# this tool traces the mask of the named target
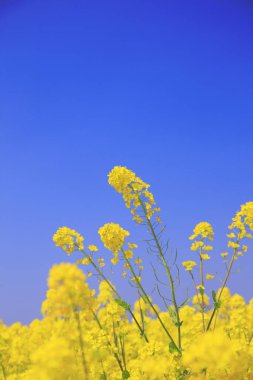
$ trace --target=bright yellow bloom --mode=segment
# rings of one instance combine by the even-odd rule
[[[133,251],[129,250],[125,250],[124,252],[126,257],[129,259],[133,257]]]
[[[67,253],[69,255],[74,252],[74,251],[83,249],[84,247],[83,243],[84,237],[74,230],[67,227],[62,227],[57,230],[53,237],[53,241],[55,242],[56,246],[63,248]]]
[[[101,240],[104,244],[104,246],[112,252],[114,253],[118,253],[121,249],[125,241],[125,238],[130,235],[130,233],[122,228],[119,224],[111,223],[107,223],[102,227],[98,230]]]
[[[204,286],[200,284],[200,286],[199,284],[196,288],[199,290],[205,291],[203,290],[205,290],[205,287]]]
[[[206,279],[209,280],[213,279],[215,276],[211,274],[206,274]]]
[[[201,258],[204,260],[209,260],[210,258],[211,257],[207,254],[200,254]]]
[[[47,298],[42,305],[42,312],[44,316],[59,317],[69,317],[74,311],[81,310],[94,303],[92,296],[93,292],[88,286],[86,282],[86,276],[75,264],[63,263],[58,265],[54,265],[51,269],[49,274],[48,283],[49,290],[47,292]]]
[[[131,209],[131,213],[134,215],[132,219],[139,224],[143,223],[143,217],[136,213],[137,209],[140,208],[141,212],[144,212],[146,217],[150,220],[154,213],[160,212],[159,208],[155,207],[155,202],[153,194],[148,190],[150,185],[141,180],[135,173],[125,167],[115,166],[112,170],[108,175],[108,181],[111,186],[118,192],[122,195],[125,202],[126,207]],[[159,222],[159,216],[158,219]]]
[[[198,264],[194,261],[189,260],[189,261],[182,262],[183,267],[187,270],[185,271],[192,271],[193,267],[194,267]]]
[[[203,238],[208,238],[209,240],[213,240],[213,237],[214,233],[211,224],[210,224],[207,222],[201,222],[195,226],[194,231],[193,229],[194,234],[189,237],[190,240],[192,240],[198,237]]]
[[[196,241],[194,242],[193,242],[190,248],[192,251],[196,251],[205,244],[201,241]]]
[[[135,249],[138,248],[138,245],[134,243],[128,243],[128,247],[131,249]]]
[[[93,252],[97,252],[98,250],[98,249],[95,245],[91,244],[93,245],[88,245],[88,247],[89,251]]]
[[[91,263],[91,259],[87,257],[84,257],[86,258],[76,260],[76,262],[77,264],[88,265]]]
[[[242,247],[243,252],[247,252],[248,250],[248,246],[244,245]]]
[[[108,175],[108,181],[111,186],[114,187],[117,192],[122,193],[123,193],[128,186],[134,182],[136,178],[135,173],[129,170],[125,167],[117,166],[116,165]]]
[[[213,247],[209,245],[204,245],[202,248],[203,251],[209,251],[213,250]]]
[[[228,247],[231,248],[239,248],[240,246],[241,245],[232,241],[229,241],[228,243]]]
[[[222,257],[227,257],[228,256],[228,252],[224,252],[220,254]]]

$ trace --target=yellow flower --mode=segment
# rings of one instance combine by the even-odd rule
[[[230,248],[234,248],[235,249],[240,247],[240,245],[239,244],[232,241],[229,241],[228,244],[229,249]]]
[[[209,251],[213,250],[213,247],[209,245],[204,245],[202,249],[204,251]]]
[[[135,249],[138,248],[138,245],[134,243],[128,243],[128,247],[131,249]]]
[[[211,257],[207,254],[200,254],[201,258],[204,260],[209,260],[210,258]]]
[[[92,292],[85,281],[87,276],[74,264],[68,263],[63,263],[58,265],[54,265],[51,269],[49,274],[48,283],[49,290],[47,292],[47,298],[42,305],[42,314],[47,316],[56,317],[69,317],[74,311],[84,309],[93,304],[94,300],[92,297]]]
[[[196,288],[199,290],[200,290],[204,291],[205,287],[204,286],[200,284],[200,286],[199,284]]]
[[[215,276],[211,274],[206,274],[206,280],[210,280],[214,278]]]
[[[87,257],[86,257],[82,259],[78,259],[76,262],[77,264],[88,265],[91,263],[91,259]]]
[[[151,219],[154,213],[159,213],[161,208],[155,207],[155,202],[153,194],[148,190],[150,185],[141,180],[134,172],[124,167],[119,166],[115,166],[112,170],[108,175],[108,181],[111,186],[118,192],[122,195],[125,202],[126,207],[131,209],[131,213],[134,215],[133,219],[138,225],[144,222],[143,218],[136,212],[138,208],[141,208],[141,212],[144,213],[147,219]],[[157,216],[158,220],[156,221],[160,222],[159,216]]]
[[[190,248],[192,251],[196,251],[205,244],[201,241],[196,241],[194,242],[193,242]]]
[[[114,254],[114,256],[111,260],[112,264],[116,265],[118,263],[119,259],[119,255],[116,251]]]
[[[228,252],[224,252],[220,254],[222,257],[227,257],[228,256]]]
[[[190,240],[192,240],[196,238],[196,237],[207,238],[210,240],[213,240],[213,237],[214,233],[211,224],[210,224],[207,222],[202,222],[198,224],[197,224],[194,229],[194,234],[189,237]]]
[[[129,250],[125,250],[124,252],[126,257],[129,259],[133,257],[133,251]]]
[[[236,237],[235,233],[230,233],[226,235],[227,237],[231,239]]]
[[[54,243],[55,242],[56,246],[63,248],[67,253],[69,255],[75,251],[78,250],[82,250],[84,247],[83,243],[84,237],[74,230],[67,227],[60,227],[54,235],[53,238]]]
[[[92,252],[97,252],[98,250],[98,249],[95,245],[91,244],[92,245],[88,245],[88,249]]]
[[[104,244],[104,246],[112,252],[117,254],[122,247],[125,241],[125,238],[130,235],[128,231],[124,230],[119,224],[112,223],[108,223],[101,227],[98,231],[101,239]]]
[[[132,183],[134,182],[136,177],[134,172],[133,172],[129,170],[125,167],[117,166],[116,165],[108,175],[108,181],[111,186],[114,187],[115,190],[120,193],[123,193],[126,188]]]
[[[194,267],[198,264],[194,261],[189,260],[189,261],[182,262],[183,267],[187,270],[185,271],[192,271],[193,267]]]

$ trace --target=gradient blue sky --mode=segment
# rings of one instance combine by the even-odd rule
[[[47,273],[52,264],[69,260],[52,242],[52,236],[58,226],[67,225],[85,234],[87,243],[98,243],[97,230],[105,222],[114,221],[131,230],[132,240],[144,237],[144,231],[134,225],[120,197],[107,183],[107,174],[114,165],[126,165],[149,183],[163,212],[172,246],[178,248],[180,262],[194,256],[189,250],[188,237],[196,223],[203,220],[211,222],[216,232],[214,258],[209,264],[209,273],[216,267],[223,274],[219,253],[226,249],[226,228],[240,204],[253,199],[252,150],[253,134],[253,3],[249,1],[190,1],[186,0],[168,1],[99,1],[20,0],[10,2],[2,1],[0,7],[0,164],[1,187],[0,206],[1,255],[0,276],[0,318],[9,324],[17,320],[27,323],[40,315],[40,305],[45,296]],[[231,289],[240,293],[248,299],[253,296],[252,285],[253,248],[251,244],[251,251],[238,262],[239,273],[234,274],[230,282]],[[190,283],[183,273],[179,297],[183,298]],[[147,257],[145,284],[153,280]],[[125,282],[118,287],[128,297]]]

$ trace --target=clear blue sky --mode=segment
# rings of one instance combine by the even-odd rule
[[[40,315],[40,305],[45,295],[47,274],[51,265],[68,259],[62,251],[55,248],[51,239],[58,226],[67,225],[85,234],[87,243],[98,243],[97,230],[104,223],[110,221],[118,222],[130,230],[133,238],[144,232],[134,225],[120,197],[107,183],[107,174],[114,165],[126,165],[149,183],[163,212],[172,246],[178,248],[180,262],[194,256],[189,250],[188,236],[197,222],[205,220],[212,223],[216,234],[214,254],[219,271],[223,273],[219,253],[226,249],[226,228],[240,204],[253,199],[252,151],[253,135],[253,5],[250,1],[215,0],[211,1],[166,0],[123,1],[61,1],[23,0],[0,3],[0,176],[1,180],[0,213],[1,249],[0,282],[0,318],[9,323],[19,320],[25,323]],[[237,291],[248,299],[253,296],[252,285],[253,248],[251,244],[251,251],[237,263],[241,273],[234,274],[230,282],[232,291]],[[178,296],[185,297],[184,288],[190,284],[184,274]],[[146,259],[146,282],[151,281],[152,274]],[[209,265],[209,272],[213,271],[215,259]],[[126,284],[119,286],[124,294]]]

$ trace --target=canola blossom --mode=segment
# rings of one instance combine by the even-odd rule
[[[76,256],[76,263],[62,263],[54,265],[49,272],[47,293],[41,307],[42,317],[25,326],[18,322],[10,326],[0,323],[0,380],[162,380],[253,380],[253,299],[248,303],[238,294],[231,294],[227,284],[238,263],[252,251],[253,223],[253,201],[243,204],[230,223],[224,252],[216,252],[213,227],[209,222],[200,222],[193,228],[186,261],[181,260],[183,271],[179,270],[176,260],[180,260],[179,254],[171,260],[168,254],[168,244],[164,238],[165,228],[149,185],[125,167],[117,166],[108,175],[108,183],[121,195],[135,222],[146,227],[148,236],[144,246],[139,246],[129,238],[131,234],[117,223],[105,223],[97,232],[104,247],[98,248],[100,244],[84,244],[84,238],[79,232],[67,227],[60,227],[53,237],[54,243],[69,255]],[[193,285],[188,299],[179,302],[177,277],[187,276]],[[145,269],[151,258],[156,294],[151,296],[146,288]],[[121,279],[124,283],[124,293],[112,281],[112,269],[122,274]],[[222,284],[215,290],[213,284],[221,265],[224,265],[224,273],[218,274]],[[210,271],[209,264],[211,260],[217,262],[217,272]],[[134,303],[129,303],[129,292],[134,291],[137,297]],[[166,282],[166,296],[160,286]],[[96,279],[98,285],[93,289]]]

